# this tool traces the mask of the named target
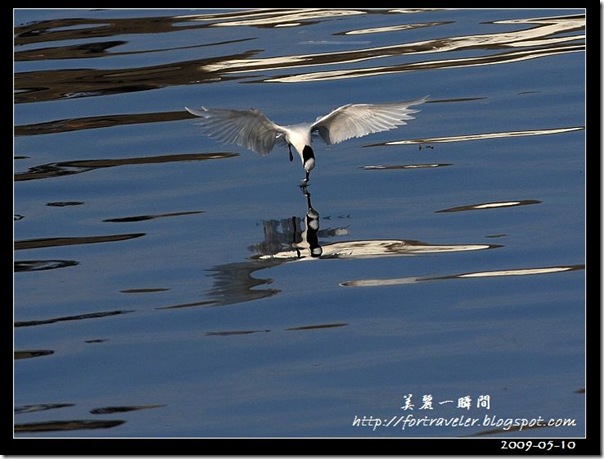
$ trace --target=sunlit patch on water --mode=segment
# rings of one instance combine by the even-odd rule
[[[568,266],[556,266],[548,267],[526,268],[509,269],[456,274],[444,276],[426,277],[411,277],[384,279],[370,279],[347,281],[341,283],[340,285],[346,287],[375,287],[414,284],[420,282],[440,280],[475,278],[482,278],[512,276],[526,276],[559,273],[584,269],[584,265],[572,265]]]
[[[395,145],[417,144],[432,143],[461,142],[469,141],[482,140],[513,137],[546,135],[559,134],[584,130],[581,125],[576,127],[572,127],[531,130],[496,132],[476,134],[461,135],[445,137],[435,137],[420,139],[392,141],[381,143],[383,144],[372,144],[366,146]]]
[[[395,256],[453,252],[463,252],[490,249],[500,247],[500,245],[488,244],[430,244],[425,242],[413,240],[363,240],[361,241],[346,241],[322,245],[323,251],[320,258],[329,259],[354,259],[388,257]],[[299,251],[291,250],[269,255],[261,255],[256,258],[261,260],[272,259],[309,259],[312,257],[302,255]]]
[[[440,210],[436,211],[437,213],[452,212],[458,212],[476,210],[494,209],[511,207],[522,206],[542,203],[538,200],[519,200],[517,201],[509,201],[491,202],[475,204],[454,207]]]
[[[368,170],[396,170],[403,169],[401,170],[410,169],[427,169],[441,167],[450,166],[453,164],[447,163],[436,163],[432,164],[415,164],[393,165],[370,165],[362,166],[361,169]]]

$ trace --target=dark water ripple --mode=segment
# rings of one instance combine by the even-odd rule
[[[48,356],[54,354],[55,350],[49,350],[45,349],[43,350],[14,350],[14,359],[16,360],[33,358],[37,357]]]
[[[15,414],[29,413],[49,410],[67,407],[72,407],[76,405],[69,403],[49,403],[47,404],[41,404],[20,406],[16,406],[14,409]]]
[[[107,311],[75,315],[71,316],[58,317],[49,319],[22,321],[17,321],[14,323],[14,327],[27,327],[52,324],[57,322],[72,321],[76,321],[88,319],[104,318],[134,312],[131,310],[115,310],[113,311]]]
[[[127,165],[156,164],[171,162],[188,161],[198,161],[229,158],[239,156],[235,153],[200,153],[198,154],[180,154],[140,157],[112,159],[100,159],[84,160],[66,161],[51,163],[33,167],[25,172],[16,173],[14,177],[14,181],[32,180],[76,174],[102,168],[121,166]]]
[[[79,264],[79,262],[72,260],[24,260],[20,261],[14,261],[14,272],[25,272],[47,270],[75,266]]]
[[[100,414],[98,415],[107,414],[120,413],[150,409],[163,407],[166,405],[142,405],[138,406],[112,406],[97,408],[90,410],[90,414]]]
[[[52,247],[74,245],[97,243],[114,242],[124,241],[144,236],[146,233],[132,233],[130,234],[109,235],[97,236],[69,237],[41,238],[39,239],[23,240],[14,242],[14,249],[19,250]]]
[[[57,421],[37,422],[17,424],[14,425],[14,433],[66,431],[83,430],[106,429],[115,427],[127,422],[122,420],[69,420],[67,421]]]
[[[140,124],[161,122],[174,121],[190,118],[191,115],[183,111],[177,111],[175,112],[151,113],[102,116],[85,117],[72,119],[66,119],[34,124],[29,125],[15,126],[14,132],[15,136],[27,136],[57,133],[91,129],[106,128],[115,126],[136,125]]]

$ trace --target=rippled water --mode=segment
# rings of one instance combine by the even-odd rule
[[[15,10],[14,15],[14,263],[15,431],[19,437],[544,437],[581,438],[585,433],[584,183],[585,179],[585,19],[583,10],[269,9],[251,10]],[[204,137],[185,107],[257,108],[282,125],[311,120],[343,104],[404,101],[426,96],[430,97],[406,127],[330,146],[316,142],[317,165],[306,195],[297,187],[303,172],[282,147],[265,157]],[[473,425],[411,425],[395,421],[406,415],[443,419],[463,416],[481,420]],[[494,422],[516,418],[570,420],[570,425],[518,427]]]

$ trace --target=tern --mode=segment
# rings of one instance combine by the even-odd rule
[[[184,107],[188,112],[201,118],[199,124],[206,135],[221,142],[239,145],[262,155],[268,154],[277,143],[287,145],[289,150],[289,159],[293,162],[292,145],[299,155],[306,175],[299,186],[304,187],[308,184],[311,170],[315,167],[315,156],[312,144],[312,135],[317,133],[327,145],[336,144],[354,137],[361,137],[374,133],[390,130],[406,124],[406,121],[415,118],[410,115],[419,111],[409,108],[424,103],[428,96],[411,101],[396,103],[366,104],[347,104],[335,109],[325,116],[318,116],[314,122],[282,126],[272,121],[262,112],[253,108],[246,110],[216,109],[203,107],[199,110]]]

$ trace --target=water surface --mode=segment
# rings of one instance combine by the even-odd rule
[[[584,292],[585,70],[585,12],[579,9],[523,10],[370,9],[208,10],[53,10],[14,11],[14,265],[14,424],[18,437],[546,437],[581,438],[585,433],[585,296]],[[304,172],[282,147],[265,157],[204,137],[183,106],[245,109],[253,106],[281,124],[310,121],[343,104],[414,100],[429,94],[429,99],[406,127],[331,146],[316,142],[317,164],[306,196],[297,186]],[[403,424],[395,421],[408,414],[415,418],[479,418],[473,426]],[[519,418],[565,421],[565,425],[520,427],[495,422]]]

